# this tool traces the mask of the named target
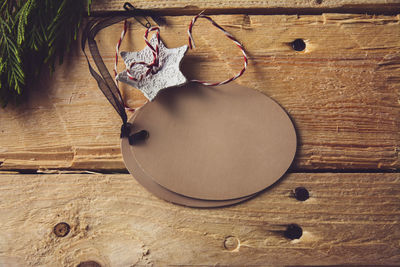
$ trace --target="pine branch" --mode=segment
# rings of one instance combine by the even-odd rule
[[[56,58],[62,63],[64,53],[68,51],[72,41],[76,39],[83,13],[90,8],[91,0],[3,0],[0,6],[0,104],[5,105],[11,98],[18,99],[28,88],[24,85],[29,84],[28,80],[32,80],[38,77],[42,64],[47,62],[51,69],[54,69]]]

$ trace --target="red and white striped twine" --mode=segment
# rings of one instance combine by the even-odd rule
[[[244,65],[241,71],[239,72],[234,76],[228,79],[221,82],[209,83],[211,82],[206,82],[198,80],[191,80],[191,82],[194,82],[202,84],[208,86],[216,86],[226,84],[238,78],[243,75],[243,74],[247,68],[248,64],[248,58],[246,53],[242,44],[228,32],[214,21],[214,20],[207,16],[200,13],[200,14],[194,17],[190,23],[188,28],[189,44],[190,49],[194,49],[192,48],[195,47],[195,43],[193,38],[192,35],[192,29],[194,24],[197,20],[199,18],[204,18],[210,21],[213,25],[214,26],[221,30],[224,34],[236,44],[241,51],[243,55],[244,63]]]
[[[153,54],[153,60],[150,64],[145,62],[132,62],[128,69],[126,67],[127,74],[130,79],[135,81],[139,81],[149,74],[156,74],[161,67],[159,60],[160,31],[159,27],[151,27],[146,30],[144,36],[144,40],[146,44],[151,50]],[[213,26],[214,26],[223,32],[228,38],[234,42],[241,51],[243,55],[244,63],[242,70],[232,77],[221,82],[217,82],[213,83],[196,80],[192,80],[190,81],[202,84],[206,86],[216,86],[226,84],[237,79],[238,78],[243,75],[248,65],[248,57],[242,44],[231,34],[219,25],[211,18],[207,16],[200,13],[191,20],[189,27],[187,32],[189,37],[188,40],[190,49],[192,49],[196,46],[192,34],[192,30],[194,25],[198,18],[204,18],[211,22]],[[123,30],[116,46],[115,62],[114,67],[114,72],[115,78],[117,75],[117,68],[119,52],[119,49],[126,33],[127,29],[127,22],[125,19]],[[130,70],[133,66],[138,64],[143,65],[148,68],[146,72],[137,78],[131,74]],[[148,40],[148,34],[152,31],[156,31],[157,43],[155,49]],[[135,109],[125,106],[126,109],[130,111],[134,111]]]
[[[118,72],[117,74],[117,69],[119,53],[119,49],[126,33],[127,29],[127,20],[125,20],[124,23],[123,30],[116,46],[116,50],[114,66],[114,78],[117,85],[118,87],[118,80],[116,79]],[[124,103],[125,110],[133,112],[136,110],[133,108],[131,108],[126,105],[125,101],[123,101]]]
[[[146,44],[151,50],[153,54],[153,60],[150,64],[146,62],[132,62],[129,67],[129,68],[126,69],[128,77],[132,80],[137,81],[139,81],[150,74],[156,74],[161,67],[159,59],[159,55],[160,35],[160,31],[159,27],[151,27],[146,30],[146,31],[144,35],[144,40]],[[148,70],[137,78],[132,75],[130,71],[131,69],[134,65],[144,65]],[[155,49],[148,40],[148,33],[152,31],[156,31],[157,45],[156,43]]]
[[[119,49],[126,33],[127,29],[127,20],[124,21],[123,31],[121,33],[120,39],[119,39],[117,44],[116,46],[116,50],[114,66],[114,75],[115,79],[117,75],[117,69],[119,53]],[[116,81],[118,84],[117,80]]]

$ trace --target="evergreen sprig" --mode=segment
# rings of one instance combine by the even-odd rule
[[[33,80],[38,77],[43,64],[47,63],[53,71],[57,57],[62,64],[64,52],[68,51],[71,42],[77,38],[79,28],[83,14],[86,9],[89,11],[91,0],[1,0],[0,8],[0,105],[5,106],[11,98],[18,99],[27,88],[27,85]]]

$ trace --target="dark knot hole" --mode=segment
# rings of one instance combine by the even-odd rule
[[[302,187],[297,187],[294,191],[294,195],[296,199],[300,201],[304,201],[308,199],[309,197],[309,192],[306,188]]]
[[[306,47],[306,44],[303,39],[297,39],[295,40],[291,43],[290,43],[292,47],[295,51],[304,51]]]
[[[289,226],[288,224],[286,231],[285,229],[284,235],[285,237],[292,240],[294,239],[298,239],[302,236],[303,232],[302,228],[299,225],[295,224],[290,224]]]

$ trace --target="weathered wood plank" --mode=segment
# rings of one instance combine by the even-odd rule
[[[140,0],[132,2],[136,8],[151,9],[168,14],[193,14],[200,11],[205,10],[212,13],[219,12],[237,12],[252,11],[260,14],[264,13],[279,12],[296,12],[305,13],[326,11],[345,12],[351,13],[356,12],[396,12],[400,7],[400,2],[397,0],[317,0],[269,0],[265,1],[259,0],[241,0],[229,1],[225,0],[221,1],[205,0],[198,1],[194,0],[176,1],[167,0],[157,1]],[[127,1],[117,0],[93,0],[92,11],[118,11],[123,10],[123,4]]]
[[[391,265],[400,263],[400,174],[290,174],[274,187],[249,201],[232,207],[216,209],[195,209],[174,205],[158,199],[146,191],[129,174],[78,174],[22,175],[8,174],[0,175],[0,266],[77,266],[78,262],[93,260],[104,266],[125,266],[153,264],[157,266],[174,265],[268,265],[321,265],[348,264]],[[288,224],[297,223],[303,230],[302,238],[292,241],[284,237],[282,233]],[[300,185],[306,187],[310,193],[310,198],[303,202],[291,197],[291,191]],[[66,237],[55,237],[53,227],[60,222],[67,222],[72,229]]]
[[[298,170],[309,169],[399,169],[400,121],[399,89],[400,85],[400,37],[399,16],[378,16],[326,14],[319,16],[256,16],[238,15],[214,16],[215,19],[243,42],[251,58],[248,71],[237,82],[258,90],[275,99],[286,109],[294,122],[299,136],[299,148],[293,168]],[[62,67],[58,68],[51,79],[43,79],[38,89],[33,90],[29,102],[18,107],[8,107],[0,112],[0,170],[23,169],[124,169],[119,147],[120,120],[97,87],[96,83],[89,75],[86,62],[77,46]],[[193,30],[197,48],[189,53],[183,64],[183,71],[188,77],[210,80],[222,80],[240,69],[242,64],[240,52],[214,28],[204,21],[199,21]],[[167,17],[169,26],[162,28],[161,35],[168,47],[176,47],[187,43],[186,30],[191,17]],[[122,23],[104,30],[98,37],[99,45],[106,64],[112,69],[115,44],[119,37]],[[123,46],[123,50],[138,50],[144,46],[142,38],[143,29],[136,24],[132,24]],[[138,91],[123,86],[128,105],[136,107],[145,100]],[[297,38],[303,38],[308,46],[304,52],[295,52],[288,43]]]

